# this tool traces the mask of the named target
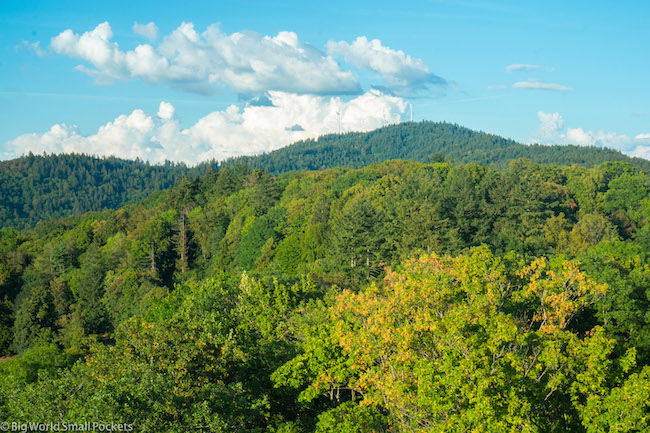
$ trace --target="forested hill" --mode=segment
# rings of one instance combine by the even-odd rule
[[[79,154],[41,155],[30,154],[10,161],[0,161],[0,227],[28,228],[34,226],[38,221],[75,215],[105,209],[115,209],[129,203],[140,201],[155,191],[166,189],[172,186],[183,176],[187,174],[189,169],[186,165],[167,162],[163,165],[152,165],[138,160],[134,161],[112,157],[102,158]]]
[[[0,421],[20,423],[57,422],[64,423],[101,422],[134,426],[132,431],[158,433],[209,432],[256,433],[441,432],[649,432],[650,403],[650,176],[623,162],[608,162],[592,168],[543,166],[521,158],[502,171],[488,165],[387,161],[359,169],[336,168],[274,175],[242,166],[210,172],[119,210],[99,212],[39,224],[33,231],[0,230]]]
[[[407,122],[364,133],[331,134],[312,140],[301,141],[268,154],[235,158],[225,161],[226,165],[246,164],[251,169],[264,169],[276,175],[295,170],[316,170],[337,167],[361,168],[377,162],[395,159],[403,159],[421,162],[452,161],[456,163],[471,163],[488,164],[504,170],[513,159],[527,158],[534,162],[562,166],[579,165],[593,167],[607,161],[625,161],[644,172],[650,173],[650,161],[638,158],[631,158],[615,150],[594,147],[526,145],[494,135],[475,131],[448,123],[423,122],[417,123]],[[126,204],[136,202],[156,191],[167,189],[187,175],[193,178],[206,172],[211,168],[218,170],[220,162],[208,161],[191,168],[185,165],[167,162],[162,165],[151,165],[140,160],[133,161],[116,158],[102,158],[77,154],[51,155],[29,155],[17,159],[0,162],[0,227],[30,228],[40,221],[82,214],[86,212],[118,208]]]
[[[366,133],[329,134],[316,140],[304,140],[264,155],[239,157],[227,161],[231,163],[246,163],[251,169],[259,168],[278,174],[294,170],[316,170],[339,166],[353,168],[360,168],[373,163],[394,159],[403,159],[426,163],[438,160],[451,160],[458,163],[490,164],[498,168],[506,168],[511,160],[522,158],[527,158],[536,163],[566,166],[575,164],[592,167],[607,161],[625,161],[646,172],[650,172],[650,160],[629,157],[616,150],[598,147],[568,146],[526,145],[488,133],[474,131],[454,124],[425,121],[420,123],[408,122],[389,126]]]

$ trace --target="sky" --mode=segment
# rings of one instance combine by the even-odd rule
[[[0,159],[11,159],[26,153],[72,152],[138,158],[156,163],[169,160],[195,164],[204,160],[272,151],[298,140],[330,133],[370,130],[401,121],[445,121],[529,143],[593,145],[617,149],[629,155],[650,158],[650,29],[650,2],[640,1],[515,1],[439,0],[406,2],[384,1],[188,1],[1,1],[0,6]]]

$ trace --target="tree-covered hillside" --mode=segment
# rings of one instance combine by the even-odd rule
[[[425,121],[417,123],[409,122],[389,126],[366,133],[349,133],[342,135],[327,135],[315,140],[302,141],[264,155],[235,158],[231,162],[248,164],[250,168],[259,168],[278,174],[293,170],[316,170],[338,166],[358,168],[374,163],[394,159],[404,159],[420,162],[451,160],[460,163],[490,164],[503,169],[514,159],[527,158],[534,162],[564,166],[576,164],[591,167],[607,161],[625,161],[646,172],[650,172],[650,161],[639,158],[631,158],[615,150],[597,147],[567,146],[526,145],[488,133],[478,132],[454,124]]]
[[[607,162],[592,168],[545,166],[521,158],[502,170],[489,165],[387,161],[359,169],[337,168],[277,176],[241,165],[180,182],[173,188],[125,208],[41,223],[32,231],[0,230],[0,350],[11,358],[0,361],[0,419],[15,422],[108,422],[132,424],[135,430],[155,432],[433,432],[466,431],[582,432],[649,431],[650,405],[650,177],[627,162]]]
[[[511,160],[523,157],[542,164],[595,166],[607,161],[625,161],[645,172],[650,172],[650,162],[639,158],[631,158],[613,150],[593,147],[524,145],[493,135],[474,131],[447,123],[422,122],[397,124],[366,133],[352,133],[341,135],[328,135],[315,140],[302,141],[268,154],[232,159],[223,163],[211,161],[189,168],[182,164],[150,165],[141,161],[129,161],[116,158],[100,158],[83,155],[56,155],[38,156],[30,155],[14,160],[0,162],[0,227],[31,228],[39,221],[82,214],[86,212],[117,208],[144,198],[152,192],[165,189],[176,183],[184,176],[196,177],[211,168],[217,171],[224,165],[246,164],[252,169],[263,169],[277,175],[294,170],[315,170],[337,167],[360,168],[378,162],[394,159],[403,159],[426,163],[434,161],[487,164],[504,169]]]
[[[188,168],[183,164],[167,163],[163,165],[151,165],[141,161],[132,161],[112,157],[102,158],[79,154],[43,155],[30,154],[17,159],[0,162],[0,227],[31,228],[39,221],[82,214],[86,212],[118,208],[126,204],[142,200],[153,192],[166,189],[174,185],[179,179],[188,174]]]

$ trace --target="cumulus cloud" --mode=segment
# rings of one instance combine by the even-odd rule
[[[538,65],[524,64],[512,64],[505,67],[507,73],[508,72],[528,72],[537,71],[542,69],[542,66]]]
[[[650,160],[650,134],[645,133],[639,134],[632,138],[626,135],[613,132],[584,130],[583,128],[564,128],[564,118],[558,113],[546,113],[539,110],[538,115],[540,122],[540,126],[538,130],[534,135],[534,141],[546,144],[572,144],[582,146],[595,146],[606,147],[618,150],[631,156],[639,156]]]
[[[552,143],[558,141],[561,135],[560,134],[564,127],[564,118],[558,113],[546,113],[542,111],[538,111],[538,117],[541,123],[541,124],[537,135],[542,143]]]
[[[91,68],[81,65],[76,68],[94,77],[101,83],[109,83],[119,80],[138,79],[155,83],[165,83],[187,91],[209,94],[221,87],[229,87],[242,94],[255,94],[270,90],[297,93],[322,94],[360,94],[359,80],[352,72],[343,70],[337,61],[308,44],[301,41],[295,33],[283,31],[274,36],[263,36],[253,32],[239,32],[228,35],[221,31],[218,25],[211,25],[202,34],[196,31],[193,24],[184,22],[170,34],[164,37],[159,45],[142,44],[129,51],[123,51],[116,42],[112,42],[113,33],[108,22],[104,22],[92,30],[79,35],[68,29],[53,38],[50,46],[58,54],[81,59],[91,64]],[[151,23],[144,26],[151,36],[156,25],[149,27]]]
[[[175,109],[172,104],[164,101],[160,103],[159,110],[157,114],[158,117],[164,120],[169,120],[173,118],[175,111]]]
[[[133,31],[137,34],[141,35],[153,42],[157,39],[158,35],[158,29],[155,23],[151,22],[147,24],[140,24],[135,22],[133,26]]]
[[[329,41],[327,45],[327,51],[331,56],[342,58],[347,62],[357,67],[379,73],[391,87],[400,87],[419,88],[432,84],[442,85],[447,83],[444,79],[432,73],[421,59],[411,57],[400,50],[395,50],[383,45],[379,39],[368,40],[365,36],[360,36],[353,43]]]
[[[247,105],[242,108],[233,105],[222,111],[210,113],[189,128],[183,129],[175,115],[174,107],[168,102],[161,102],[157,115],[149,115],[141,110],[134,110],[130,115],[123,115],[99,128],[96,134],[85,136],[80,134],[76,127],[58,123],[45,133],[24,134],[7,143],[7,158],[16,157],[29,151],[54,153],[73,152],[136,158],[157,162],[166,160],[183,161],[191,164],[213,158],[220,160],[233,156],[266,152],[279,148],[301,139],[312,138],[338,131],[340,118],[341,131],[365,131],[378,128],[385,122],[393,123],[399,121],[406,108],[406,100],[373,90],[345,102],[339,98],[310,95],[300,95],[276,91],[268,92],[267,96],[272,105]]]
[[[554,83],[548,83],[535,79],[531,79],[526,81],[520,81],[513,84],[513,87],[519,89],[538,89],[556,91],[569,91],[574,90],[566,86]]]
[[[81,152],[88,153],[95,153],[99,149],[104,149],[103,154],[119,155],[128,158],[142,157],[141,152],[151,152],[153,147],[159,147],[157,143],[149,142],[147,138],[153,130],[155,126],[154,120],[141,110],[135,110],[129,115],[121,115],[113,121],[102,126],[95,135],[85,137],[80,135],[76,127],[63,124],[55,124],[48,132],[41,134],[35,133],[22,135],[8,143],[7,149],[12,149],[15,156],[28,151],[36,153],[44,152],[59,153]]]
[[[124,76],[125,53],[121,52],[117,44],[109,41],[113,35],[112,30],[108,22],[101,23],[93,30],[80,35],[73,33],[69,28],[52,39],[51,43],[51,47],[56,53],[84,59],[89,61],[97,68],[93,71],[81,65],[76,68],[85,72],[99,79],[100,78],[105,82],[109,80],[119,79]]]

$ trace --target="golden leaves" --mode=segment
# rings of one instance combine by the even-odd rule
[[[569,330],[571,318],[605,293],[605,286],[597,284],[580,271],[575,263],[563,260],[538,259],[526,265],[515,254],[497,258],[484,246],[456,258],[426,255],[407,263],[402,271],[389,270],[382,284],[374,284],[359,293],[343,291],[329,311],[334,330],[332,336],[350,359],[350,369],[356,371],[347,386],[363,391],[365,402],[383,406],[402,427],[418,431],[426,424],[439,431],[461,425],[482,429],[497,425],[503,427],[515,425],[524,430],[534,431],[531,411],[558,392],[568,392],[567,384],[576,379],[576,371],[588,368],[585,363],[577,364],[578,354],[597,346],[606,354],[611,352],[611,346],[595,343],[582,347],[580,338]],[[604,363],[598,375],[606,375],[609,367]],[[602,387],[602,381],[594,380],[595,387]],[[506,400],[496,397],[510,395]]]
[[[568,261],[550,263],[545,257],[534,261],[517,274],[521,277],[528,280],[521,292],[521,298],[538,305],[533,317],[533,322],[538,326],[540,331],[546,333],[552,333],[566,329],[570,321],[578,311],[593,303],[605,294],[606,286],[593,281],[580,271],[576,263]]]

